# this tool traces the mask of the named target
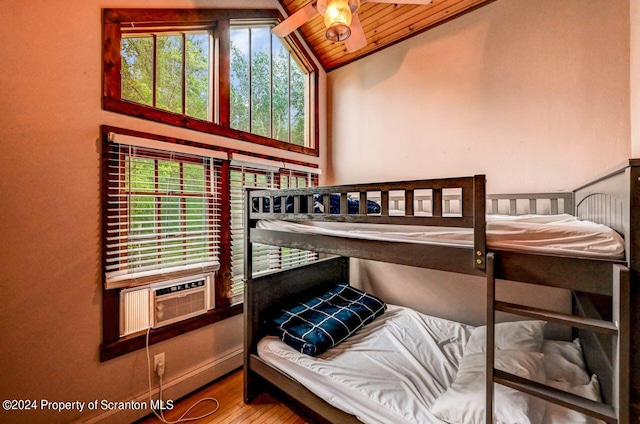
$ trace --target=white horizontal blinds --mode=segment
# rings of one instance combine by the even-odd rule
[[[212,158],[121,144],[109,144],[106,246],[105,276],[107,288],[134,286],[218,269],[219,210],[220,206],[217,186],[219,167]]]
[[[284,269],[318,260],[318,256],[316,252],[301,250],[293,248],[283,247],[280,250],[280,268]],[[318,185],[318,178],[316,174],[306,173],[289,170],[283,170],[280,174],[280,188],[300,188]]]
[[[231,190],[230,194],[231,210],[231,238],[232,242],[231,251],[232,285],[232,303],[236,303],[242,300],[244,288],[244,197],[246,187],[267,188],[277,188],[277,183],[275,171],[267,167],[259,168],[257,164],[253,167],[246,163],[235,165],[231,164],[230,181]],[[268,270],[273,267],[277,267],[277,247],[253,244],[253,269],[254,273]]]

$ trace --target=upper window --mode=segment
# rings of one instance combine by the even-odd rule
[[[178,9],[104,9],[104,109],[196,130],[312,155],[318,155],[317,142],[317,68],[294,39],[281,39],[270,32],[278,17],[275,11],[254,10]]]
[[[308,145],[307,121],[305,111],[307,100],[307,84],[306,71],[276,35],[270,33],[271,26],[233,26],[231,32],[231,126],[236,129],[302,146]]]

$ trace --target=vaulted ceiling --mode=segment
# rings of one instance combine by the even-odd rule
[[[317,14],[299,29],[300,33],[323,67],[327,72],[354,61],[406,39],[414,36],[442,23],[496,0],[434,0],[428,5],[415,5],[388,3],[377,3],[373,0],[363,1],[357,13],[363,28],[367,41],[366,46],[352,53],[347,52],[344,42],[334,42],[327,40],[325,34],[326,30],[322,15]],[[317,0],[278,0],[289,16],[310,3],[315,3]]]

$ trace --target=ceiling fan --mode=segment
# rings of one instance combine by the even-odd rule
[[[326,28],[326,38],[332,41],[344,41],[348,52],[354,52],[366,46],[367,42],[363,29],[357,14],[361,3],[367,2],[368,0],[317,0],[309,3],[295,12],[272,29],[272,33],[281,37],[285,37],[319,14],[323,15]],[[423,5],[429,5],[433,0],[370,0],[368,2],[383,3]]]

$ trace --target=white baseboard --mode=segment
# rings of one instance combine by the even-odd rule
[[[176,400],[242,366],[243,362],[243,347],[240,346],[209,362],[203,363],[189,371],[163,383],[163,399],[168,400]],[[86,424],[114,424],[131,423],[152,413],[149,407],[149,392],[147,390],[134,398],[125,400],[133,404],[147,406],[147,408],[136,409],[136,408],[108,410],[89,418],[80,420]],[[157,399],[159,388],[155,386],[152,390],[153,399]]]

